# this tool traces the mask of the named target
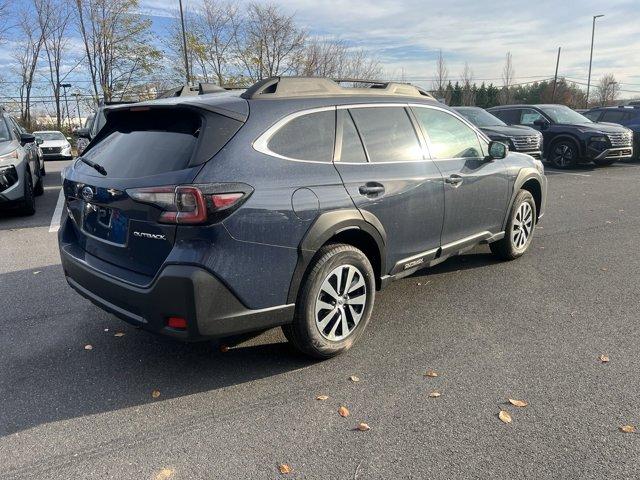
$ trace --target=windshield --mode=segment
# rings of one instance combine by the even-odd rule
[[[556,123],[573,124],[593,123],[590,119],[564,105],[552,105],[548,106],[540,106],[539,108]]]
[[[11,137],[5,121],[0,116],[0,142],[3,142],[11,140]]]
[[[64,135],[60,132],[34,132],[34,135],[46,141],[66,140],[65,139]]]
[[[479,127],[506,126],[506,124],[498,118],[494,116],[488,112],[480,108],[460,108],[455,110],[465,118],[475,125]]]

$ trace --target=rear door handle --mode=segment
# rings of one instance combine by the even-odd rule
[[[382,184],[375,182],[368,182],[368,183],[359,187],[359,193],[365,196],[376,196],[385,192],[385,188]]]
[[[452,185],[452,186],[456,187],[463,183],[463,179],[461,176],[457,175],[454,174],[445,179],[445,182]]]

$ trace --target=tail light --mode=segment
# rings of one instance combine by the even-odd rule
[[[253,191],[251,187],[245,184],[212,184],[210,185],[189,185],[150,187],[127,190],[127,194],[135,201],[152,205],[162,210],[158,221],[162,223],[177,224],[186,224],[190,225],[219,222],[238,208],[250,195]]]

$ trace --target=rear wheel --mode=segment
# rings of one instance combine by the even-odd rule
[[[359,249],[347,244],[331,244],[322,248],[318,253],[315,261],[305,279],[298,297],[294,322],[283,327],[283,331],[288,340],[301,352],[317,358],[329,358],[348,350],[362,333],[369,321],[374,302],[375,292],[374,272],[368,259]]]
[[[532,240],[537,218],[535,202],[530,192],[525,190],[520,190],[515,199],[512,206],[504,238],[496,242],[490,243],[490,248],[493,253],[504,260],[512,260],[523,255],[529,247]]]
[[[575,143],[569,140],[560,140],[553,143],[550,149],[549,161],[551,162],[554,167],[561,169],[568,168],[574,166],[577,162],[579,155],[578,149]]]

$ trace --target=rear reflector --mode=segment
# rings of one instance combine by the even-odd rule
[[[179,317],[169,317],[167,320],[167,326],[174,329],[185,330],[187,327],[187,322],[185,318]]]

